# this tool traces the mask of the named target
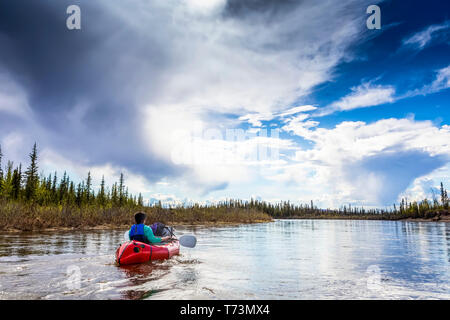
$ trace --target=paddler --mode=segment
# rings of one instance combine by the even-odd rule
[[[130,240],[133,240],[149,244],[158,243],[169,240],[171,238],[170,236],[160,237],[156,237],[153,232],[151,227],[145,225],[146,214],[142,212],[135,213],[135,220],[136,224],[135,224],[130,228],[129,235]]]

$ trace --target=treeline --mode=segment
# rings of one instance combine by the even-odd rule
[[[440,199],[426,200],[418,202],[409,202],[405,199],[388,209],[366,209],[361,207],[343,206],[338,209],[320,209],[312,201],[308,204],[294,204],[288,201],[273,203],[253,199],[249,201],[237,200],[229,200],[207,205],[195,204],[162,207],[161,203],[146,206],[141,194],[136,196],[129,193],[122,173],[119,180],[110,186],[106,186],[104,176],[99,187],[94,190],[90,171],[83,181],[75,184],[65,172],[60,179],[56,172],[47,176],[38,174],[38,151],[35,143],[30,154],[28,167],[24,171],[21,164],[16,166],[9,160],[3,170],[3,155],[0,145],[0,229],[14,228],[24,230],[31,230],[52,227],[73,227],[94,226],[100,224],[122,225],[132,223],[134,211],[141,210],[147,213],[150,221],[161,221],[167,223],[209,223],[232,222],[244,223],[266,221],[272,218],[351,219],[382,219],[393,220],[409,218],[433,218],[449,214],[449,200],[448,193],[441,182],[440,191]]]
[[[119,180],[110,186],[106,186],[104,176],[99,187],[94,190],[90,171],[83,181],[76,183],[70,179],[66,172],[59,179],[56,172],[48,176],[38,175],[38,153],[36,143],[29,155],[29,165],[24,171],[21,164],[14,166],[14,162],[8,161],[4,171],[2,163],[3,157],[0,145],[0,230],[6,230],[15,229],[29,231],[57,227],[79,228],[94,227],[103,225],[116,226],[123,226],[134,223],[134,213],[139,210],[147,213],[149,223],[157,221],[170,224],[181,223],[195,224],[214,223],[246,223],[270,221],[271,217],[263,212],[248,208],[246,209],[194,205],[189,207],[181,206],[169,208],[163,208],[161,202],[151,205],[145,205],[141,194],[136,196],[129,193],[122,173]]]
[[[25,172],[22,172],[22,165],[14,166],[14,162],[8,161],[4,171],[2,168],[2,159],[3,155],[0,148],[0,199],[9,200],[28,203],[43,206],[57,205],[66,206],[76,206],[80,208],[87,206],[97,206],[102,208],[123,207],[140,207],[144,206],[142,194],[135,196],[129,193],[127,187],[125,186],[123,173],[120,176],[120,180],[109,187],[106,186],[104,176],[102,179],[98,192],[94,192],[91,174],[89,171],[86,179],[76,185],[65,172],[59,180],[56,172],[47,176],[38,176],[38,157],[36,143],[29,155],[30,163]]]
[[[213,206],[220,207],[247,209],[254,209],[265,213],[275,218],[351,218],[374,219],[386,219],[391,220],[409,218],[432,218],[441,214],[449,214],[450,201],[447,191],[441,182],[440,189],[440,202],[438,199],[428,200],[408,202],[407,199],[402,199],[398,205],[394,204],[392,208],[384,209],[366,209],[362,207],[350,206],[343,206],[338,209],[321,209],[314,205],[313,201],[308,204],[301,204],[297,205],[287,201],[276,203],[270,203],[253,199],[249,201],[237,200],[228,200]]]

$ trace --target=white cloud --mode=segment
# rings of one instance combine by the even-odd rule
[[[432,82],[414,90],[412,90],[400,95],[396,95],[396,90],[394,86],[390,85],[374,85],[370,82],[363,83],[359,86],[351,88],[351,93],[325,107],[319,109],[311,115],[318,117],[329,115],[336,112],[347,111],[355,109],[371,107],[387,103],[392,103],[402,99],[409,98],[419,95],[426,95],[431,94],[450,88],[450,65],[448,66],[436,71],[436,77]]]
[[[317,107],[310,105],[304,105],[302,106],[294,107],[279,114],[280,117],[285,117],[291,115],[312,111],[317,109]]]
[[[23,148],[24,142],[24,136],[18,132],[10,132],[9,134],[1,138],[0,144],[2,148],[2,153],[5,158],[12,161],[19,163],[23,162],[26,158],[25,157],[26,154]],[[31,144],[28,149],[31,150]]]
[[[315,110],[315,106],[299,106],[284,110],[310,92],[314,86],[331,78],[333,69],[346,56],[347,48],[363,33],[363,24],[359,24],[361,18],[357,11],[347,10],[331,1],[305,1],[285,14],[282,19],[270,19],[264,16],[249,15],[238,19],[221,17],[213,10],[201,18],[179,6],[171,13],[172,23],[166,30],[171,59],[177,64],[163,72],[158,97],[142,98],[141,111],[142,138],[149,152],[172,162],[174,151],[180,155],[180,145],[189,143],[181,138],[191,131],[203,132],[210,129],[226,130],[236,128],[243,120],[255,127],[262,127],[262,122],[294,115],[305,117],[305,112]],[[201,153],[202,164],[173,163],[185,173],[179,179],[208,187],[255,179],[256,173],[246,167],[255,165],[252,161],[244,160],[225,165],[215,159],[231,146],[238,151],[229,153],[232,158],[243,149],[251,150],[257,140],[245,143],[213,142],[202,138],[197,141],[201,148],[208,151]],[[236,114],[239,120],[225,122],[222,114]],[[279,139],[282,147],[286,147],[286,142]],[[185,158],[189,159],[189,153],[185,154]],[[267,162],[261,161],[260,166]]]
[[[333,1],[305,1],[285,14],[282,18],[269,20],[268,17],[251,15],[243,19],[224,18],[214,11],[200,19],[183,6],[168,7],[166,12],[172,19],[171,24],[164,27],[169,55],[174,64],[162,72],[158,98],[150,97],[153,101],[143,101],[143,105],[153,105],[160,106],[177,104],[185,110],[203,110],[223,113],[232,112],[240,114],[251,113],[269,114],[273,112],[282,110],[299,98],[309,93],[314,86],[330,79],[333,68],[346,56],[346,50],[350,44],[357,40],[363,30],[359,24],[360,17],[356,10],[348,10],[344,6],[336,6]],[[149,25],[138,15],[133,11],[133,19]],[[270,27],[265,26],[270,20]],[[288,43],[286,37],[292,39]]]
[[[427,84],[420,88],[413,90],[409,91],[400,97],[396,98],[399,99],[408,98],[420,95],[426,95],[431,94],[450,88],[450,65],[436,71],[436,75],[434,80],[429,84]]]
[[[201,159],[210,163],[187,164],[192,170],[186,170],[184,176],[165,179],[163,183],[152,183],[140,176],[134,174],[126,169],[107,164],[100,166],[90,166],[76,163],[62,157],[52,150],[44,149],[41,153],[41,168],[49,172],[58,168],[66,168],[73,179],[84,179],[90,169],[97,187],[103,174],[108,178],[107,185],[117,181],[121,172],[125,172],[126,182],[133,194],[143,193],[146,199],[161,199],[164,203],[174,205],[186,203],[188,197],[198,198],[199,194],[203,196],[210,192],[228,187],[227,194],[231,196],[239,193],[242,186],[252,194],[256,193],[265,199],[277,198],[308,202],[312,199],[317,205],[327,207],[337,207],[346,203],[369,206],[391,205],[398,197],[405,196],[412,200],[425,196],[430,197],[426,189],[432,176],[434,185],[444,175],[437,173],[450,156],[450,127],[446,125],[439,127],[434,126],[431,121],[416,121],[412,119],[387,119],[368,124],[364,122],[343,122],[331,129],[319,128],[317,122],[302,121],[293,116],[283,129],[312,142],[312,148],[300,148],[290,140],[267,137],[256,137],[242,141],[213,140],[202,138],[197,141],[206,150],[206,155],[212,156],[223,148],[232,151],[233,163],[222,163],[216,159]],[[281,149],[294,150],[294,156],[267,162],[252,161],[242,156],[261,142],[280,143]],[[12,136],[3,142],[17,142],[18,137]],[[257,182],[262,176],[269,182],[259,185]]]
[[[319,110],[314,116],[324,116],[339,111],[347,111],[355,109],[376,106],[382,104],[395,102],[395,87],[388,85],[374,85],[370,83],[364,83],[360,86],[351,88],[351,93],[337,101],[324,108]]]
[[[273,113],[250,113],[252,114],[247,114],[238,118],[241,121],[245,121],[252,125],[254,127],[259,127],[263,126],[261,121],[269,121],[271,120],[275,117]]]
[[[305,139],[313,141],[316,145],[314,149],[310,150],[297,152],[297,159],[302,160],[307,159],[320,161],[326,163],[330,161],[334,163],[338,160],[358,160],[364,157],[378,154],[381,152],[389,152],[393,146],[396,151],[417,150],[425,151],[431,155],[444,154],[450,154],[450,131],[446,126],[439,128],[435,127],[431,121],[415,121],[411,119],[397,119],[393,118],[378,121],[368,125],[364,122],[343,122],[339,124],[333,129],[318,128],[314,130],[309,130],[301,134]]]
[[[310,198],[319,199],[324,206],[334,206],[350,202],[355,204],[386,205],[392,204],[400,193],[406,190],[412,181],[441,167],[450,160],[450,131],[448,126],[436,127],[429,121],[415,121],[411,119],[386,119],[369,124],[362,122],[343,122],[332,129],[309,127],[302,123],[291,123],[289,127],[284,128],[314,143],[312,148],[297,151],[292,163],[272,174],[272,178],[279,182],[291,182],[301,187]]]
[[[290,132],[298,136],[305,136],[309,135],[310,129],[315,127],[319,125],[319,122],[310,120],[307,121],[303,121],[309,116],[307,115],[301,115],[294,118],[288,120],[287,124],[281,128],[285,131]]]
[[[187,6],[188,10],[202,14],[210,14],[214,12],[214,13],[223,8],[226,2],[226,0],[183,0],[184,4]]]
[[[167,107],[157,112],[152,111],[142,114],[147,120],[147,125],[142,129],[148,132],[148,137],[155,137],[156,141],[150,140],[148,142],[152,152],[184,169],[184,174],[178,178],[178,186],[185,185],[186,189],[197,190],[201,193],[206,193],[208,189],[215,189],[219,186],[226,187],[228,183],[248,182],[258,174],[257,169],[251,168],[277,163],[281,160],[279,152],[284,150],[295,149],[295,145],[290,140],[278,138],[276,129],[243,130],[238,128],[223,128],[199,121],[190,120],[191,113],[173,112]]]
[[[439,37],[441,31],[447,31],[450,27],[450,22],[447,21],[443,23],[438,25],[432,25],[421,31],[403,40],[403,44],[407,46],[415,47],[417,49],[422,49],[429,45],[434,40]],[[446,39],[445,34],[444,35],[444,39]]]
[[[305,119],[310,116],[304,112],[312,111],[317,109],[317,107],[310,105],[304,105],[302,106],[294,107],[284,111],[276,113],[252,113],[239,117],[239,121],[245,121],[249,123],[255,127],[262,127],[262,121],[268,121],[279,118],[285,118],[297,114],[301,114],[296,117],[302,117]]]
[[[400,202],[402,198],[406,198],[410,201],[420,201],[424,199],[440,201],[440,183],[442,182],[447,190],[450,183],[450,162],[444,166],[438,169],[427,175],[419,177],[412,182],[408,189],[401,193],[396,201]]]
[[[450,88],[450,65],[445,68],[439,70],[437,74],[436,78],[431,85],[432,92],[435,92],[449,88]]]
[[[436,76],[435,80],[429,85],[426,86],[422,89],[420,91],[421,94],[428,94],[433,93],[450,88],[450,65],[445,68],[438,70]]]
[[[0,74],[0,113],[7,113],[12,114],[18,116],[22,118],[29,118],[31,115],[31,110],[28,104],[26,93],[21,87],[14,82],[9,79],[5,74]]]

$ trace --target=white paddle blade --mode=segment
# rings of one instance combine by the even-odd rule
[[[196,245],[197,240],[195,236],[189,235],[184,235],[180,237],[179,240],[180,245],[184,246],[185,247],[194,248]]]
[[[128,230],[124,233],[123,237],[125,241],[130,241],[129,234],[129,230]]]

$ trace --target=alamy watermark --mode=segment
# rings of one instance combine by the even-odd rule
[[[281,141],[279,138],[279,129],[260,129],[256,130],[230,129],[223,130],[215,129],[208,129],[198,132],[178,130],[173,133],[172,139],[175,143],[171,153],[171,158],[174,163],[179,165],[200,164],[219,164],[230,165],[246,163],[247,164],[262,164],[280,160],[280,153]]]
[[[366,21],[366,25],[369,30],[377,29],[381,29],[381,10],[379,6],[375,5],[371,5],[367,8],[366,13],[370,15]]]
[[[71,5],[67,7],[66,14],[70,14],[69,15],[66,20],[66,27],[70,30],[81,30],[81,8],[77,5]],[[370,14],[366,21],[367,28],[371,30],[376,29],[381,29],[381,8],[377,5],[370,5],[366,10],[366,14]]]
[[[67,7],[66,13],[70,15],[66,20],[66,25],[69,30],[80,30],[81,28],[81,10],[79,6],[77,5],[71,5]]]
[[[81,268],[75,265],[71,265],[67,267],[66,272],[67,279],[63,282],[66,286],[69,291],[79,290],[81,287]]]

